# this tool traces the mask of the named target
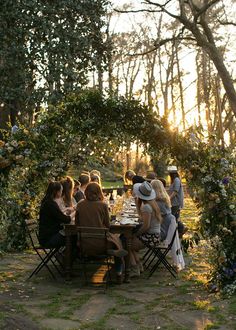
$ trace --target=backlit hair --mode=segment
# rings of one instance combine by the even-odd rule
[[[90,172],[90,176],[95,175],[99,176],[101,179],[101,175],[100,171],[96,170],[91,170]]]
[[[124,176],[124,182],[126,183],[128,183],[133,180],[131,179],[136,175],[134,171],[132,170],[127,170]]]
[[[156,179],[158,180],[153,180],[152,179],[151,184],[156,193],[156,200],[159,200],[164,201],[165,204],[169,207],[171,207],[171,203],[170,198],[165,189],[163,184],[160,180]]]
[[[94,182],[90,182],[87,186],[85,190],[85,195],[87,200],[92,201],[103,201],[104,197],[100,186],[98,183]]]
[[[62,197],[64,201],[66,207],[70,207],[73,206],[72,200],[74,187],[74,181],[71,177],[67,176],[66,179],[62,180],[62,186],[63,188]]]
[[[96,175],[97,174],[92,174],[90,177],[90,182],[97,182],[100,186],[101,184],[100,176]]]

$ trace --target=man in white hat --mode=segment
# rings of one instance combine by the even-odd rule
[[[176,166],[170,166],[169,165],[168,170],[171,180],[171,184],[169,189],[169,193],[172,207],[171,206],[171,211],[172,213],[175,217],[178,224],[178,230],[180,238],[184,235],[183,234],[189,229],[180,221],[180,210],[183,208],[184,204],[184,193],[182,184]]]

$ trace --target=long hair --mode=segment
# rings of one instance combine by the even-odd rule
[[[70,207],[73,206],[72,200],[74,187],[74,181],[71,177],[67,176],[66,179],[62,180],[62,184],[63,188],[62,197],[64,201],[66,207]]]
[[[132,181],[133,176],[134,176],[136,175],[134,171],[132,170],[127,170],[124,176],[124,183],[126,184],[131,182],[129,181]]]
[[[87,186],[85,190],[85,195],[87,200],[92,201],[103,201],[104,199],[104,197],[101,188],[99,184],[95,182],[90,182]]]
[[[170,174],[171,184],[173,183],[175,178],[178,177],[179,179],[179,175],[178,172],[171,172],[170,171],[169,176]]]
[[[42,202],[44,202],[48,200],[52,200],[55,199],[55,198],[57,194],[62,188],[62,186],[60,182],[58,181],[50,181],[47,188],[44,196],[42,200]]]
[[[155,199],[148,201],[140,199],[143,203],[148,204],[150,205],[154,213],[155,217],[156,218],[158,223],[162,223],[162,218],[161,213],[159,207],[156,202]]]
[[[170,198],[165,189],[163,184],[160,180],[156,179],[158,180],[153,180],[152,179],[151,184],[156,193],[156,200],[158,200],[162,201],[169,207],[171,207],[171,203]]]

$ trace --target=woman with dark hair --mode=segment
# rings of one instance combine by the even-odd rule
[[[85,199],[78,203],[75,218],[75,224],[84,227],[110,228],[110,218],[109,214],[108,205],[104,201],[104,197],[101,188],[99,184],[94,182],[90,182],[87,186],[85,190]],[[90,240],[85,244],[84,248],[87,254],[95,256],[107,252],[110,254],[115,256],[115,260],[117,279],[119,282],[122,274],[122,262],[120,258],[127,255],[127,251],[122,248],[122,243],[116,235],[109,233],[108,238],[108,243],[106,247],[102,242],[100,245],[95,241]],[[108,245],[109,250],[105,252],[105,250]]]
[[[80,182],[80,186],[77,192],[74,196],[75,199],[77,203],[82,200],[85,199],[85,195],[84,193],[87,186],[90,181],[90,175],[83,173],[79,176],[79,177],[78,181]]]
[[[74,180],[70,177],[68,176],[63,180],[61,182],[63,189],[62,194],[62,198],[64,202],[65,207],[75,207],[77,203],[76,202],[73,196],[74,186]]]
[[[62,197],[55,200],[58,203],[59,207],[64,214],[69,215],[74,219],[75,215],[75,212],[77,203],[74,197],[73,198],[74,186],[74,181],[71,177],[67,176],[65,180],[64,178],[61,182],[63,188],[62,193]]]
[[[65,245],[65,237],[60,233],[61,228],[62,229],[61,225],[64,223],[70,223],[71,217],[63,213],[60,209],[56,201],[56,200],[60,198],[62,194],[62,187],[61,183],[56,181],[51,181],[48,186],[46,193],[41,203],[39,218],[39,241],[42,246],[50,248],[56,247],[60,247]]]

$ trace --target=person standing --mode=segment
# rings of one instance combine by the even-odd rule
[[[178,230],[180,238],[182,237],[184,233],[188,230],[186,226],[184,225],[180,219],[180,212],[184,205],[184,195],[183,186],[179,175],[176,167],[172,166],[169,170],[169,175],[171,180],[171,184],[169,188],[169,194],[171,202],[171,211],[172,213],[175,217],[178,224]]]
[[[137,183],[144,183],[142,182],[146,181],[142,176],[136,175],[134,171],[132,170],[127,170],[124,177],[124,182],[127,186],[127,184],[131,184],[132,182],[132,186],[133,185]]]

